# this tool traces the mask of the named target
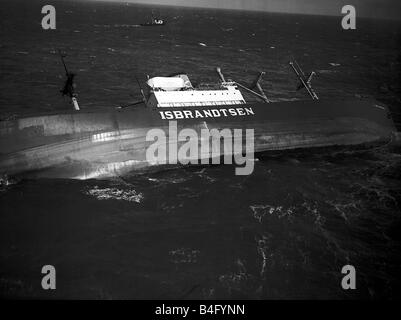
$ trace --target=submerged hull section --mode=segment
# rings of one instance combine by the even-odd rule
[[[303,101],[214,106],[175,108],[147,108],[143,107],[105,111],[84,111],[41,115],[0,122],[0,174],[15,175],[29,175],[78,179],[101,178],[122,175],[132,170],[146,168],[156,164],[146,158],[146,150],[154,141],[146,141],[146,137],[150,129],[162,129],[168,135],[169,121],[176,121],[178,129],[189,128],[199,132],[203,129],[254,129],[254,152],[328,146],[354,145],[389,140],[396,130],[388,112],[387,108],[374,101],[358,100],[346,100],[328,101]],[[199,154],[199,158],[210,158],[211,153]],[[170,142],[178,138],[168,137]]]

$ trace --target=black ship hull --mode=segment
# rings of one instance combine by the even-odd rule
[[[146,151],[154,141],[147,141],[148,130],[157,129],[164,130],[170,142],[184,143],[169,135],[169,127],[173,121],[179,130],[189,128],[199,133],[202,129],[239,130],[254,129],[254,153],[276,150],[368,144],[388,141],[396,130],[386,107],[372,100],[346,100],[328,101],[320,100],[267,103],[250,103],[246,105],[160,108],[138,107],[131,109],[92,110],[28,116],[13,120],[0,122],[0,174],[15,176],[26,175],[80,179],[105,178],[124,174],[128,172],[147,168],[157,165],[147,158]],[[208,154],[199,154],[199,159],[212,157]],[[221,147],[219,155],[224,155],[225,149]]]

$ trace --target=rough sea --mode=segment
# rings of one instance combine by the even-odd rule
[[[235,176],[233,166],[195,166],[127,176],[105,181],[92,180],[83,181],[52,179],[25,180],[0,187],[0,296],[20,298],[159,299],[401,299],[401,149],[387,145],[368,150],[357,148],[296,151],[259,156],[255,164],[255,172],[248,176]],[[401,22],[357,18],[357,30],[341,29],[341,17],[334,17],[154,6],[88,1],[51,1],[56,8],[57,30],[43,30],[41,26],[43,1],[1,1],[0,22],[0,118],[73,108],[68,100],[60,95],[65,75],[57,49],[67,53],[66,64],[75,74],[80,108],[113,107],[141,99],[136,77],[143,84],[147,76],[163,76],[178,72],[186,72],[194,84],[217,81],[215,67],[219,66],[226,76],[244,84],[250,84],[261,70],[266,72],[262,84],[269,98],[274,101],[309,99],[305,92],[295,90],[298,82],[287,63],[294,58],[307,72],[315,70],[314,88],[320,97],[369,97],[388,104],[399,126],[401,109],[400,72]],[[41,286],[43,265],[54,265],[57,272],[57,290],[44,291]],[[343,265],[353,265],[356,270],[356,290],[343,290],[341,285]],[[150,18],[152,11],[168,23],[161,27],[138,27]]]

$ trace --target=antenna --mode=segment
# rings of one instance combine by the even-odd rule
[[[123,105],[116,106],[116,108],[121,109],[126,108],[132,106],[133,106],[144,103],[146,107],[147,105],[147,100],[141,85],[136,75],[134,75],[137,83],[140,89],[141,94],[142,96],[142,100],[127,104]]]
[[[135,78],[140,89],[140,90],[143,100],[144,103],[147,104],[147,100],[141,85],[136,75],[135,74]]]
[[[62,61],[67,77],[69,73],[64,60],[65,55],[62,54],[60,49],[58,49],[58,51]]]

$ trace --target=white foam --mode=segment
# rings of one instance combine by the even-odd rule
[[[100,188],[96,185],[95,187],[86,191],[85,194],[90,195],[98,199],[99,200],[121,200],[140,203],[142,201],[144,197],[142,193],[138,193],[134,190],[127,190],[115,188],[116,187],[110,188]]]

